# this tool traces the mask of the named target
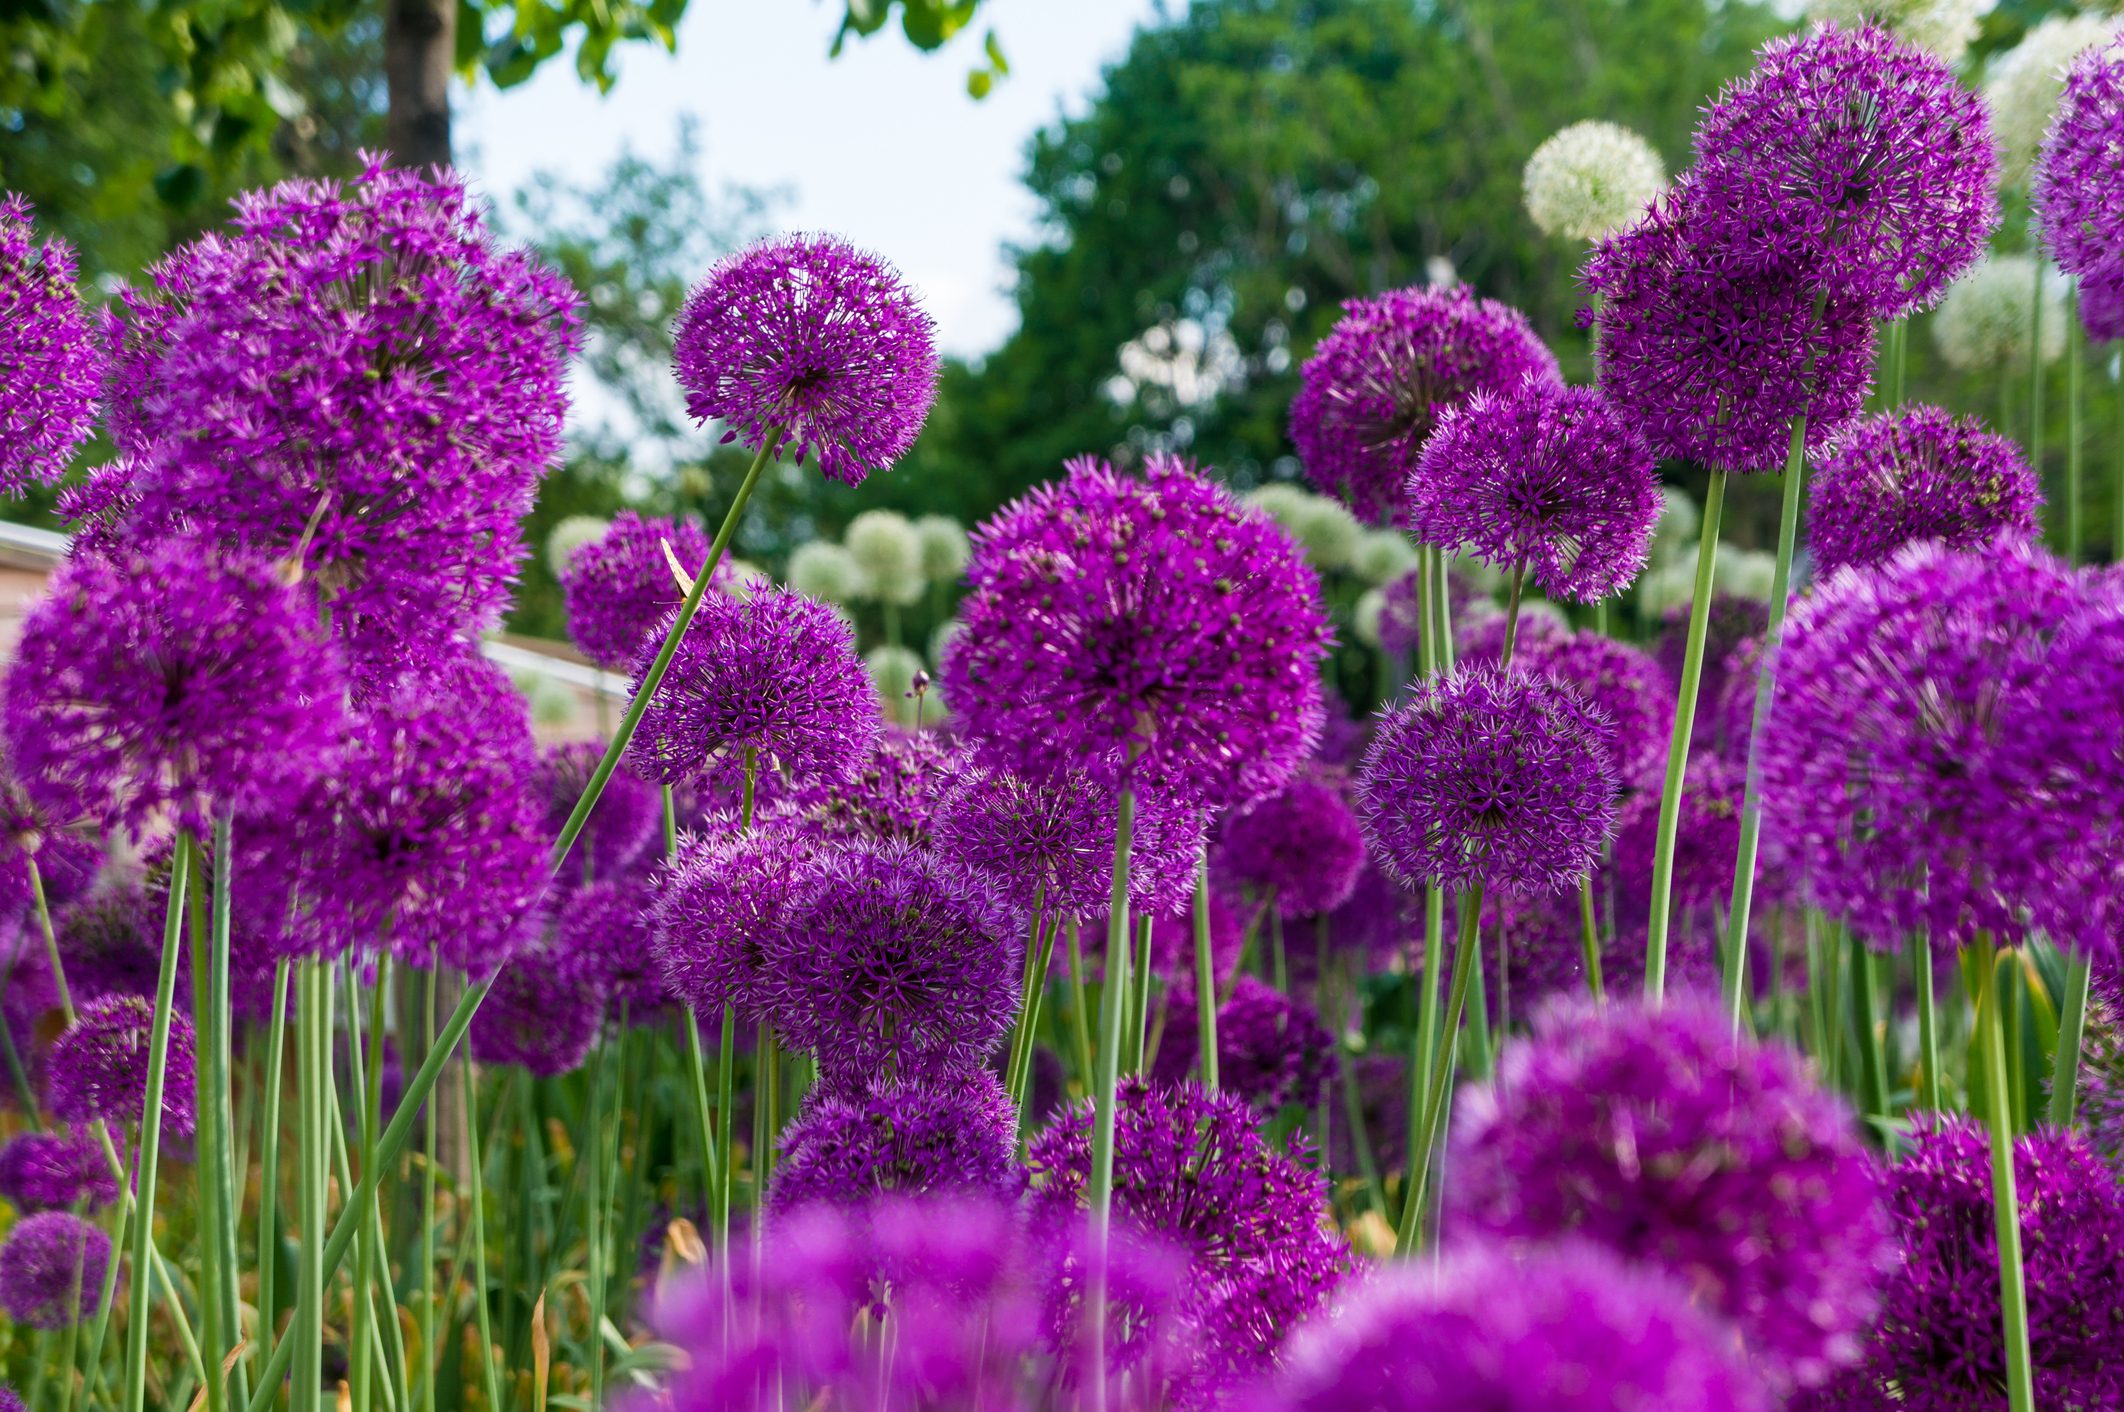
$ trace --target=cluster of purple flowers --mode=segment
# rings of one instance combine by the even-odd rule
[[[75,450],[91,433],[104,367],[104,345],[82,305],[75,287],[77,272],[73,251],[61,240],[34,241],[29,202],[0,192],[0,492],[19,495],[29,483],[57,483]]]
[[[2032,177],[2031,196],[2041,235],[2060,268],[2078,282],[2080,316],[2091,338],[2104,341],[2124,334],[2124,156],[2120,156],[2119,135],[2124,129],[2124,51],[2113,41],[2085,49],[2071,64]]]

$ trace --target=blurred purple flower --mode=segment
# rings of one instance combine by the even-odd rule
[[[1846,566],[1864,567],[1885,561],[1910,542],[1939,539],[1950,549],[1981,550],[2003,539],[2028,540],[2038,536],[2041,487],[2011,438],[1985,432],[1975,418],[1955,418],[1934,406],[1912,405],[1870,417],[1857,424],[1817,468],[1809,497],[1808,540],[1818,578]]]
[[[17,1323],[39,1330],[57,1330],[88,1319],[101,1308],[102,1285],[112,1252],[111,1240],[101,1229],[68,1212],[55,1211],[29,1216],[16,1223],[0,1246],[0,1307]]]
[[[667,546],[688,575],[697,575],[709,557],[710,543],[697,521],[645,518],[630,509],[619,511],[603,536],[576,549],[558,578],[564,595],[568,636],[591,662],[609,671],[632,673],[645,650],[661,645],[661,635],[685,596],[665,556]],[[711,588],[721,587],[731,577],[727,559],[718,562]]]
[[[52,1116],[70,1123],[85,1123],[100,1119],[123,1126],[142,1122],[148,1084],[153,1003],[139,996],[111,995],[80,1006],[74,1021],[53,1045],[48,1060],[47,1095]],[[191,1022],[181,1013],[170,1014],[167,1054],[163,1069],[162,1124],[164,1133],[179,1137],[190,1136],[195,1125],[194,1034]]]
[[[864,1206],[883,1196],[920,1196],[965,1191],[1005,1201],[1015,1198],[1020,1182],[1016,1160],[1017,1115],[1008,1095],[992,1074],[977,1070],[942,1080],[887,1081],[842,1091],[815,1089],[781,1134],[781,1154],[770,1195],[770,1209],[776,1216],[819,1202]]]
[[[24,198],[0,191],[0,493],[19,496],[30,483],[53,485],[64,475],[75,450],[91,433],[107,354],[105,345],[83,308],[76,288],[77,270],[73,249],[57,238],[36,244],[31,225],[31,206]]]
[[[1218,1090],[1239,1095],[1269,1117],[1287,1103],[1319,1103],[1340,1069],[1336,1041],[1311,1005],[1283,995],[1252,975],[1238,975],[1217,1011]],[[1162,1031],[1150,1077],[1159,1084],[1173,1086],[1192,1078],[1200,1055],[1196,995],[1191,980],[1168,993]]]
[[[1299,918],[1332,911],[1348,898],[1366,859],[1365,839],[1356,814],[1336,783],[1314,771],[1295,775],[1283,789],[1229,815],[1223,824],[1213,865],[1220,878],[1276,905],[1285,918]]]
[[[80,1201],[98,1207],[118,1200],[118,1183],[106,1163],[101,1148],[85,1130],[70,1133],[34,1132],[19,1134],[0,1147],[0,1196],[20,1210],[68,1208]]]

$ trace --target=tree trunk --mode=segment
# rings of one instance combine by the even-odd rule
[[[395,165],[417,168],[448,165],[452,159],[449,85],[455,58],[457,0],[385,0],[384,63],[388,94],[386,141]]]

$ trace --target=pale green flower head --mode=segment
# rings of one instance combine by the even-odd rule
[[[891,510],[870,510],[853,517],[842,540],[862,572],[864,595],[877,601],[905,606],[919,600],[925,586],[921,540],[913,524],[903,515]]]
[[[1715,590],[1733,596],[1767,603],[1770,599],[1774,581],[1775,557],[1762,551],[1738,549],[1722,543],[1718,546],[1714,560],[1713,581]]]
[[[1695,567],[1690,560],[1678,560],[1646,571],[1638,580],[1637,591],[1641,612],[1648,618],[1656,620],[1671,609],[1687,604],[1693,596]]]
[[[1317,498],[1303,488],[1289,482],[1278,481],[1266,483],[1247,492],[1242,498],[1247,505],[1261,510],[1288,531],[1293,531],[1295,521],[1310,501]]]
[[[1523,172],[1524,202],[1530,217],[1544,234],[1586,242],[1595,241],[1635,219],[1667,186],[1664,164],[1656,150],[1638,133],[1611,122],[1588,120],[1565,127],[1543,142],[1530,157]]]
[[[611,520],[600,517],[587,515],[570,515],[559,520],[548,533],[545,548],[547,566],[557,579],[568,570],[575,553],[581,548],[602,538],[610,528]]]
[[[1376,586],[1382,586],[1402,577],[1416,567],[1419,558],[1415,547],[1402,533],[1391,530],[1375,530],[1364,533],[1352,556],[1350,566],[1359,579]]]
[[[954,617],[938,624],[930,635],[929,644],[930,660],[941,663],[945,656],[947,647],[963,628],[963,624]]]
[[[1309,496],[1307,504],[1298,509],[1285,527],[1304,549],[1316,569],[1331,571],[1348,568],[1367,531],[1341,502],[1326,497]]]
[[[1352,631],[1361,644],[1376,649],[1380,647],[1380,625],[1384,609],[1384,593],[1379,587],[1372,587],[1362,593],[1353,607]]]
[[[863,594],[864,576],[853,555],[839,544],[815,541],[798,546],[791,556],[785,577],[788,587],[807,596],[842,606]]]
[[[2008,188],[2027,185],[2044,137],[2059,104],[2067,68],[2080,51],[2106,42],[2117,22],[2112,16],[2053,14],[2030,28],[2020,44],[1993,60],[1981,93],[1991,114],[1993,131],[2000,155],[1999,185]]]
[[[919,540],[923,575],[932,583],[955,581],[968,565],[971,551],[967,531],[958,521],[948,516],[932,514],[919,517],[913,524]]]
[[[1869,22],[1883,28],[1910,46],[1931,54],[1951,66],[1959,63],[1977,33],[1982,12],[1990,7],[1984,0],[1806,0],[1805,13],[1809,19],[1850,28]]]
[[[917,702],[911,694],[916,673],[924,670],[921,658],[908,648],[880,645],[866,654],[864,660],[879,694],[881,707],[887,719],[903,726],[916,725]],[[933,679],[926,688],[921,707],[921,722],[933,724],[944,714],[941,696]]]
[[[1958,371],[2005,373],[2018,366],[2024,370],[2029,358],[2037,285],[2037,264],[2028,254],[1993,255],[1949,287],[1931,322],[1934,342],[1942,357]],[[2067,315],[2059,285],[2046,264],[2042,281],[2040,355],[2045,364],[2056,361],[2065,348]]]
[[[1701,526],[1701,512],[1693,499],[1677,487],[1663,486],[1660,490],[1665,507],[1655,527],[1653,540],[1648,553],[1648,562],[1655,567],[1687,558],[1692,560]]]

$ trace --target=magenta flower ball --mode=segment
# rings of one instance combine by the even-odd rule
[[[55,484],[65,473],[77,448],[91,435],[106,359],[105,343],[84,310],[76,287],[77,267],[72,248],[57,238],[38,244],[32,235],[30,203],[18,196],[0,192],[0,492],[18,496],[29,484]]]
[[[644,651],[661,645],[661,634],[685,596],[665,554],[666,545],[688,575],[697,575],[708,558],[711,543],[697,521],[644,517],[631,509],[619,511],[603,536],[576,549],[559,578],[564,597],[568,636],[591,662],[609,671],[631,672]],[[730,577],[727,558],[719,562],[710,588],[721,587]]]
[[[1307,917],[1332,911],[1348,898],[1366,858],[1364,833],[1343,788],[1316,773],[1300,773],[1279,791],[1228,817],[1220,835],[1215,865],[1221,879],[1262,899],[1272,899],[1285,918]]]
[[[1825,577],[1842,567],[1878,565],[1909,543],[1936,539],[1952,549],[1978,551],[2002,540],[2031,540],[2040,534],[2041,486],[2011,438],[1986,432],[1975,418],[1956,418],[1936,407],[1913,405],[1866,418],[1817,466],[1809,496],[1808,541],[1818,576]]]
[[[2069,65],[2058,104],[2031,178],[2035,222],[2058,267],[2077,281],[2081,315],[2091,338],[2101,342],[2124,333],[2124,48],[2113,41],[2084,49]]]
[[[799,892],[809,883],[820,845],[816,833],[798,820],[771,814],[741,834],[733,829],[684,840],[677,859],[661,877],[651,914],[652,948],[667,992],[705,1019],[717,1019],[727,1004],[746,1022],[762,1017],[768,1004],[769,956],[775,939],[785,932]]]
[[[122,1126],[142,1122],[149,1079],[153,1006],[151,1000],[131,995],[112,995],[81,1005],[72,1024],[55,1040],[47,1060],[47,1096],[52,1116],[68,1123],[86,1123],[101,1119]],[[173,1011],[170,1017],[166,1058],[163,1070],[162,1123],[164,1132],[180,1138],[191,1134],[195,1126],[194,1033],[190,1019]]]
[[[1011,1200],[1021,1184],[1016,1160],[1017,1116],[1008,1094],[991,1072],[978,1071],[942,1081],[888,1081],[843,1092],[814,1090],[783,1132],[769,1208],[776,1216],[820,1202],[862,1206],[882,1197],[957,1193]]]
[[[1593,730],[1622,789],[1658,789],[1672,730],[1675,692],[1665,672],[1645,650],[1599,633],[1544,626],[1545,619],[1521,619],[1511,670],[1575,691],[1600,718]],[[1458,660],[1464,668],[1494,667],[1501,658],[1503,620],[1498,618],[1470,632]]]
[[[0,1196],[21,1211],[67,1208],[79,1202],[92,1206],[108,1205],[118,1199],[118,1182],[106,1162],[101,1147],[85,1129],[71,1133],[31,1132],[19,1134],[0,1147]]]
[[[0,1246],[0,1307],[16,1322],[34,1330],[58,1330],[89,1319],[101,1309],[102,1287],[112,1251],[110,1239],[101,1229],[69,1212],[55,1211],[29,1216],[16,1223]]]
[[[548,1079],[582,1067],[603,1030],[609,996],[598,971],[582,954],[550,944],[533,944],[516,952],[500,966],[467,1034],[472,1056],[483,1063],[518,1065],[533,1075]]]

